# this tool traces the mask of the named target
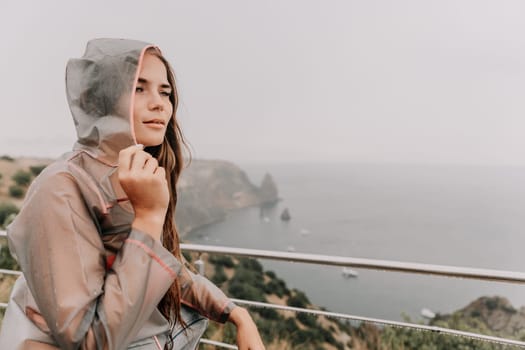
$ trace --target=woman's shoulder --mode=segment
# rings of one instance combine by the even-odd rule
[[[94,182],[97,182],[93,173],[93,168],[101,164],[85,153],[80,151],[73,151],[64,154],[48,165],[42,171],[34,180],[28,192],[29,195],[36,190],[42,191],[56,192],[62,190],[79,190],[84,193],[85,188],[95,186]]]
[[[40,192],[37,197],[48,199],[50,197],[68,197],[84,204],[85,206],[98,213],[106,213],[108,208],[114,199],[112,184],[110,180],[111,175],[116,171],[116,167],[101,162],[95,157],[84,151],[74,151],[63,155],[44,169],[34,181],[28,192],[28,197],[31,199],[33,193]]]

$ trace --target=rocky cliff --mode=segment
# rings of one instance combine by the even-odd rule
[[[275,202],[278,198],[277,187],[270,174],[266,174],[260,186],[254,185],[243,170],[231,162],[215,160],[193,160],[188,168],[184,170],[178,184],[178,202],[176,216],[176,220],[181,236],[196,228],[216,222],[224,219],[230,211],[241,208]]]
[[[461,309],[450,314],[438,314],[435,318],[428,321],[428,325],[498,337],[524,341],[525,337],[525,307],[516,310],[506,298],[498,296],[489,297],[485,296],[477,299]],[[422,331],[399,327],[385,327],[363,323],[353,332],[352,349],[367,350],[418,350],[422,349],[443,350],[461,350],[465,349],[486,350],[501,350],[513,348],[510,346],[505,346],[497,343],[472,339],[467,337],[447,335],[439,332]],[[408,317],[406,321],[411,322]]]
[[[461,319],[464,324],[462,328],[469,328],[484,331],[481,333],[510,338],[524,339],[525,333],[525,306],[517,309],[506,298],[498,296],[489,297],[485,296],[477,299],[465,307],[451,314],[443,315],[438,315],[431,323],[438,324],[442,323],[449,324]]]
[[[222,220],[233,210],[250,206],[261,205],[278,201],[278,192],[277,187],[271,175],[266,173],[260,186],[253,184],[243,170],[231,162],[218,160],[193,160],[188,167],[184,169],[178,184],[178,199],[176,219],[180,234],[183,235],[196,228]],[[21,206],[26,185],[21,188],[20,196],[10,195],[10,189],[17,184],[12,178],[18,171],[26,174],[30,180],[46,165],[53,161],[49,159],[27,158],[14,159],[3,155],[0,159],[0,205],[6,204]]]

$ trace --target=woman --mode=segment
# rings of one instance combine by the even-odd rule
[[[14,285],[0,336],[0,349],[194,349],[206,325],[206,318],[221,322],[232,321],[237,327],[237,342],[240,349],[263,349],[263,344],[253,321],[246,310],[236,306],[216,287],[204,278],[189,271],[181,261],[177,231],[173,220],[177,197],[175,185],[183,166],[182,149],[184,142],[175,114],[178,100],[172,70],[157,48],[144,42],[119,39],[97,39],[89,42],[83,58],[69,60],[66,75],[66,91],[78,136],[74,149],[46,168],[32,184],[20,213],[8,229],[10,249],[20,264],[23,274]]]

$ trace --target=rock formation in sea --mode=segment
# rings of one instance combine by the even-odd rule
[[[275,203],[278,199],[278,191],[277,186],[274,181],[272,177],[269,173],[266,173],[263,178],[261,185],[258,190],[260,201],[261,199],[261,204],[271,204]]]
[[[285,208],[281,214],[280,217],[281,220],[285,221],[289,221],[291,218],[291,214],[290,216],[289,209],[287,208]]]

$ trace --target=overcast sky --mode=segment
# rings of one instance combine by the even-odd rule
[[[23,1],[3,1],[0,5],[0,29],[2,40],[0,72],[3,82],[0,86],[1,105],[0,154],[55,157],[70,149],[76,137],[65,96],[64,71],[68,58],[82,56],[87,40],[97,37],[118,37],[140,39],[158,44],[175,68],[181,99],[179,118],[197,158],[220,158],[238,162],[303,161],[471,163],[525,165],[525,2],[500,0],[354,0],[210,1]]]

